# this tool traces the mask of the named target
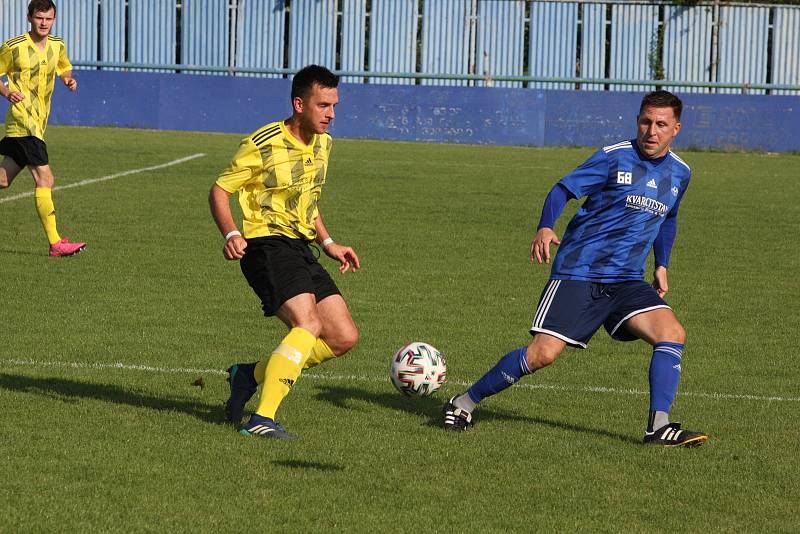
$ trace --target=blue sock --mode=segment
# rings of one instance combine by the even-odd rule
[[[486,397],[493,395],[509,387],[515,383],[523,376],[532,373],[527,365],[526,354],[527,347],[523,346],[508,353],[490,370],[481,378],[468,389],[467,393],[472,401],[477,404]]]
[[[684,348],[684,344],[669,342],[658,342],[653,347],[653,352],[649,370],[650,398],[650,410],[651,414],[657,411],[668,413],[677,391],[681,373],[681,360]]]

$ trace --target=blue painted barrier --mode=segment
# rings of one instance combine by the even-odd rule
[[[334,136],[344,138],[487,144],[554,146],[562,145],[599,146],[633,136],[641,92],[564,91],[535,89],[357,84],[341,84],[337,117],[331,132]],[[249,133],[265,123],[290,115],[290,82],[284,79],[133,72],[79,70],[75,72],[80,84],[78,92],[72,95],[58,82],[50,122],[56,124]],[[714,95],[681,93],[684,104],[683,127],[675,146],[684,147],[777,151],[800,151],[800,96]],[[6,103],[0,109],[5,114]]]

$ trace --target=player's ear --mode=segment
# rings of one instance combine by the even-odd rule
[[[298,96],[297,96],[292,99],[293,112],[298,113],[302,113],[304,108],[304,104],[302,98]]]

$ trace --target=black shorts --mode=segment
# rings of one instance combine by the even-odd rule
[[[244,257],[240,261],[241,269],[249,284],[260,299],[265,316],[273,316],[283,303],[294,296],[304,293],[314,293],[317,303],[330,295],[340,294],[339,290],[327,271],[320,265],[307,242],[282,236],[272,236],[248,239]]]
[[[626,327],[624,323],[635,315],[660,308],[671,308],[646,281],[630,281],[606,284],[574,280],[550,280],[544,289],[530,330],[531,334],[545,333],[556,337],[575,347],[586,348],[589,340],[602,324],[612,338],[622,341],[631,341],[637,339]]]
[[[24,137],[4,137],[0,142],[0,154],[5,155],[14,160],[16,164],[22,168],[29,166],[43,166],[49,164],[49,159],[46,144],[39,138],[32,136],[26,136]]]

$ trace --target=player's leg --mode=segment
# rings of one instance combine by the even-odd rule
[[[16,163],[16,161],[10,157],[4,157],[2,162],[0,164],[0,189],[8,188],[22,169],[22,167]]]
[[[690,446],[703,444],[707,439],[706,434],[680,429],[679,423],[669,423],[669,413],[676,395],[681,375],[681,364],[685,346],[686,334],[684,329],[673,312],[648,284],[642,282],[637,288],[635,284],[629,284],[636,289],[630,291],[631,295],[624,297],[627,309],[622,312],[622,322],[617,321],[617,327],[610,330],[612,337],[621,340],[642,339],[653,347],[649,370],[650,404],[647,428],[644,442],[670,446]]]
[[[344,355],[358,343],[359,332],[343,297],[339,294],[333,294],[317,302],[317,308],[322,324],[322,331],[303,369],[313,367],[333,358]]]
[[[55,181],[50,165],[29,165],[28,168],[33,176],[35,184],[35,204],[36,210],[50,245],[49,255],[58,257],[69,256],[81,251],[85,248],[85,243],[72,243],[67,239],[62,239],[57,230],[55,206],[52,197],[52,189]]]
[[[303,367],[315,344],[322,328],[322,324],[317,311],[315,298],[312,293],[302,293],[291,298],[284,302],[275,314],[292,327],[289,332],[272,352],[266,364],[259,403],[255,412],[241,430],[241,434],[286,439],[292,438],[275,420],[276,413],[281,403],[299,378]]]
[[[568,344],[585,348],[587,342],[602,323],[605,316],[602,308],[597,308],[596,302],[604,303],[605,299],[598,300],[593,294],[593,284],[587,282],[551,280],[544,289],[530,331],[535,336],[528,345],[513,350],[502,357],[499,362],[465,392],[450,399],[443,408],[445,430],[464,431],[471,422],[473,409],[485,398],[496,394],[518,382],[521,378],[553,363]]]

